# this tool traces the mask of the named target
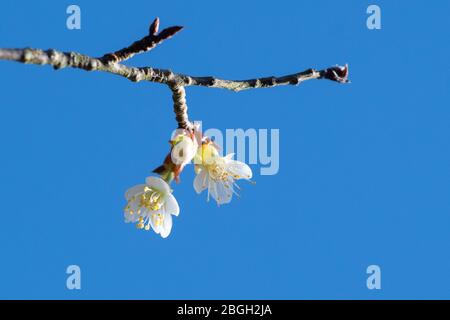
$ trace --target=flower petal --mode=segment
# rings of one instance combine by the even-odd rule
[[[224,158],[227,160],[232,160],[233,156],[234,158],[235,153],[231,153],[227,154]]]
[[[225,204],[229,203],[232,199],[233,189],[232,184],[224,183],[217,183],[216,186],[217,193],[217,197],[216,202],[217,200],[218,205]]]
[[[145,184],[141,184],[134,186],[128,189],[125,193],[125,198],[128,200],[132,199],[130,198],[137,195],[143,192],[143,190],[145,186]]]
[[[172,214],[176,216],[178,216],[180,211],[180,209],[177,201],[175,197],[170,193],[165,196],[165,200],[164,205],[166,214]]]
[[[206,143],[208,144],[203,144],[201,148],[198,149],[201,151],[201,158],[200,162],[196,162],[196,163],[201,164],[211,164],[215,162],[220,156],[218,151],[215,146],[211,143]]]
[[[208,186],[209,193],[214,200],[219,204],[219,198],[217,184],[219,184],[215,181],[211,181],[210,179],[209,188]]]
[[[127,223],[131,223],[129,222],[133,223],[138,221],[139,215],[135,213],[131,214],[130,212],[126,211],[124,213],[125,222]]]
[[[167,238],[169,235],[171,231],[172,227],[172,218],[171,214],[167,214],[167,212],[164,216],[164,218],[160,234],[162,238]]]
[[[208,176],[207,170],[201,170],[196,176],[193,183],[194,188],[197,193],[198,194],[199,194],[207,188],[207,174]]]
[[[150,187],[154,188],[159,191],[163,193],[170,193],[170,189],[169,185],[165,181],[158,177],[150,176],[146,178],[146,184]]]
[[[139,207],[139,199],[135,199],[134,201],[130,201],[127,205],[127,209],[129,210],[125,210],[124,213],[125,222],[137,222],[138,218],[139,218],[140,214],[138,213],[140,208]]]
[[[251,179],[252,177],[252,171],[250,167],[246,164],[242,162],[234,160],[228,160],[227,165],[227,170],[232,174],[234,179]]]
[[[191,162],[197,151],[197,146],[191,138],[187,136],[181,136],[176,144],[172,147],[171,154],[171,159],[174,164],[178,165],[182,165]]]
[[[153,211],[149,218],[150,224],[155,233],[158,234],[161,232],[162,226],[158,221],[158,218],[157,213],[153,213]]]

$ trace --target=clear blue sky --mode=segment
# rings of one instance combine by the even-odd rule
[[[66,1],[4,1],[0,3],[0,47],[34,47],[77,51],[96,56],[121,48],[146,34],[149,23],[159,15],[163,27],[178,24],[187,27],[181,33],[152,52],[129,60],[128,64],[166,68],[185,73],[236,78],[277,75],[349,62],[351,85],[341,85],[326,81],[310,81],[298,87],[282,87],[237,93],[205,88],[188,88],[188,101],[191,118],[203,121],[204,128],[280,128],[280,172],[275,176],[259,176],[259,165],[253,165],[256,185],[242,183],[242,198],[220,208],[194,193],[191,166],[182,174],[182,183],[173,188],[182,209],[168,240],[123,223],[124,190],[142,181],[162,160],[168,147],[167,140],[175,125],[169,89],[157,84],[131,82],[113,75],[68,69],[55,72],[51,68],[0,61],[1,87],[0,128],[0,200],[0,298],[142,298],[159,299],[182,298],[283,298],[292,299],[315,298],[450,298],[450,147],[450,87],[449,2],[403,1],[222,1],[128,1],[117,6],[108,1],[75,1],[82,9],[82,30],[66,30]],[[366,29],[366,7],[374,2],[382,8],[382,29],[373,31]],[[82,290],[66,290],[66,267],[72,263],[82,267]],[[375,263],[382,269],[382,290],[373,291],[366,289],[366,268]]]

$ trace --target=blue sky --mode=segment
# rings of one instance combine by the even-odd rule
[[[106,1],[76,1],[82,12],[82,30],[67,30],[66,23],[68,1],[5,1],[0,4],[0,47],[30,47],[72,50],[95,56],[118,49],[143,36],[154,17],[159,15],[163,27],[183,24],[185,30],[150,53],[133,58],[126,64],[167,68],[188,74],[240,78],[283,74],[346,63],[350,64],[350,86],[324,81],[310,81],[298,87],[282,87],[233,93],[217,89],[187,88],[190,118],[203,121],[204,128],[280,129],[280,169],[277,175],[259,176],[260,165],[253,165],[256,185],[242,182],[242,198],[220,208],[192,189],[193,167],[187,168],[174,192],[182,209],[168,240],[123,223],[124,190],[142,181],[169,151],[167,141],[175,125],[169,90],[165,86],[148,83],[133,83],[113,75],[68,69],[55,72],[51,68],[0,61],[1,85],[0,130],[1,219],[0,230],[0,298],[115,299],[228,299],[339,299],[450,298],[450,231],[450,130],[449,87],[450,81],[449,2],[365,1],[222,1],[130,1],[114,7]],[[73,264],[81,266],[82,290],[66,290],[66,266]],[[366,267],[373,264],[381,266],[382,290],[366,289]],[[366,8],[374,2],[382,9],[382,30],[368,30]]]

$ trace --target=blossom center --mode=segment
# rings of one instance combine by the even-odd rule
[[[217,163],[211,164],[206,166],[212,179],[218,181],[216,180],[228,181],[230,176],[226,169],[223,166],[216,162]]]
[[[145,186],[142,194],[132,196],[129,200],[126,207],[125,206],[125,211],[131,215],[135,214],[140,215],[143,209],[150,211],[156,211],[160,210],[164,203],[164,197],[160,191],[150,187]],[[137,201],[137,213],[132,209],[133,207],[132,203]]]
[[[163,205],[163,198],[161,192],[158,191],[152,188],[146,186],[145,188],[144,186],[144,191],[139,197],[139,207],[144,208],[151,211],[156,211],[160,209]]]

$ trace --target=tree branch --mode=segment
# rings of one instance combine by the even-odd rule
[[[20,49],[0,49],[0,60],[9,60],[28,64],[51,65],[55,70],[68,67],[82,69],[88,71],[101,71],[121,76],[135,82],[142,81],[156,82],[167,85],[172,91],[176,118],[179,128],[192,129],[192,125],[188,119],[184,87],[193,86],[200,86],[232,90],[236,92],[256,88],[265,88],[286,85],[297,85],[305,81],[313,79],[326,79],[342,83],[348,83],[348,66],[336,66],[321,70],[308,69],[304,71],[279,77],[274,76],[244,80],[231,80],[221,79],[210,76],[200,77],[187,75],[166,70],[148,67],[133,67],[124,65],[120,63],[138,54],[149,51],[165,40],[170,38],[183,29],[179,26],[169,27],[158,33],[160,19],[156,18],[150,26],[148,35],[127,47],[112,53],[105,54],[102,58],[95,58],[75,52],[63,52],[52,49],[46,50],[28,48]]]
[[[177,33],[184,28],[180,26],[175,26],[167,28],[163,30],[158,34],[159,24],[159,18],[157,17],[149,27],[149,35],[135,42],[129,46],[113,53],[109,53],[104,55],[100,60],[104,63],[115,63],[123,61],[129,59],[137,54],[146,52],[151,50],[159,44],[166,40],[171,38]]]
[[[174,104],[174,110],[179,128],[190,130],[193,128],[192,123],[189,121],[187,111],[188,107],[187,107],[185,90],[184,87],[176,84],[169,85],[172,92],[172,97]]]
[[[348,66],[337,66],[317,71],[313,69],[308,69],[304,71],[279,77],[268,77],[243,80],[229,80],[221,79],[210,76],[201,77],[175,73],[169,70],[146,67],[131,67],[118,63],[104,63],[103,59],[94,58],[75,52],[63,52],[51,49],[47,50],[34,49],[30,48],[20,49],[4,49],[0,48],[0,60],[10,60],[27,64],[50,65],[57,69],[68,67],[82,69],[88,71],[101,71],[110,73],[124,77],[132,81],[146,81],[167,84],[176,83],[185,87],[190,86],[201,86],[226,89],[235,91],[239,91],[256,88],[264,88],[285,85],[297,85],[307,80],[316,79],[326,79],[342,83],[348,83]]]

